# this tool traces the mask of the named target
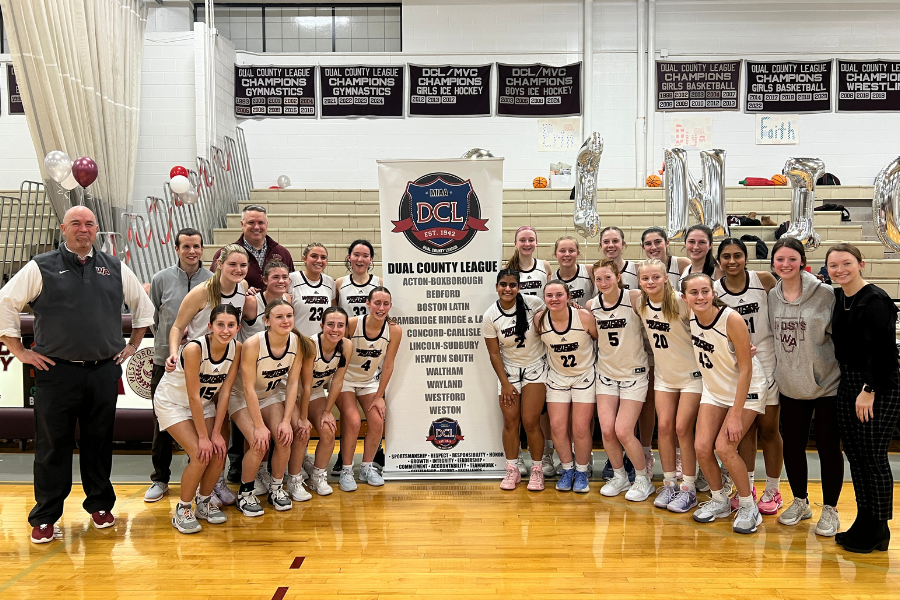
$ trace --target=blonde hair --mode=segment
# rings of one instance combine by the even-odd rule
[[[566,240],[573,241],[576,246],[576,250],[580,256],[580,245],[577,239],[572,236],[566,235],[558,238],[554,245],[554,256],[558,248],[559,242]]]
[[[506,264],[506,268],[515,271],[521,271],[520,257],[518,248],[515,248],[511,257]],[[535,241],[537,241],[537,236],[536,231],[533,227],[525,225],[518,228],[514,236],[514,242],[517,241],[518,235],[522,230],[531,231],[535,237]],[[533,257],[533,260],[537,261],[537,259]]]
[[[316,247],[321,247],[325,252],[327,258],[328,254],[328,249],[324,244],[316,242],[310,242],[305,248],[302,254],[302,258],[305,260],[309,254],[310,250]]]
[[[670,321],[680,318],[680,313],[677,296],[668,278],[666,264],[657,259],[647,259],[640,264],[637,268],[638,279],[640,280],[641,272],[647,268],[656,268],[662,273],[664,280],[664,296],[661,309],[666,318]],[[649,305],[649,296],[641,285],[641,297],[640,308],[642,313]]]
[[[594,263],[591,268],[591,273],[592,277],[596,277],[596,270],[600,268],[608,268],[617,278],[618,288],[623,290],[626,286],[622,283],[620,275],[621,275],[619,268],[614,259],[604,258]]]
[[[229,244],[221,248],[214,275],[206,281],[207,291],[207,301],[210,307],[215,307],[222,303],[221,286],[222,267],[224,263],[231,254],[238,253],[244,256],[249,262],[249,256],[247,252],[241,245],[235,244]]]
[[[312,340],[303,334],[295,327],[291,330],[298,338],[298,344],[300,352],[300,358],[303,360],[311,356],[315,356],[315,346]],[[266,305],[264,313],[264,319],[268,320],[273,309],[280,306],[288,306],[293,310],[293,305],[289,302],[283,299],[276,299]]]

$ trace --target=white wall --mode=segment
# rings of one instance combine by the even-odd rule
[[[0,115],[0,190],[18,190],[23,180],[41,181],[40,169],[25,115],[9,115],[7,71],[6,63],[11,63],[10,54],[0,55],[0,105],[2,105],[2,115]]]

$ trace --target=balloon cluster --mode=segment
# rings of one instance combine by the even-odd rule
[[[85,188],[92,184],[98,177],[98,167],[94,160],[88,157],[82,157],[74,161],[63,151],[55,150],[47,154],[44,159],[45,169],[50,177],[68,191],[80,186]]]
[[[184,204],[195,204],[199,199],[199,195],[197,189],[191,185],[189,177],[189,172],[184,166],[175,166],[170,171],[170,188],[177,200]]]

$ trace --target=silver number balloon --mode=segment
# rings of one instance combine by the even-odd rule
[[[286,175],[282,175],[278,177],[277,182],[278,186],[282,189],[286,189],[291,186],[291,182],[290,178]]]
[[[894,252],[900,252],[900,157],[898,157],[882,169],[875,180],[873,204],[873,220],[876,233],[879,239],[885,247]]]
[[[603,150],[603,139],[597,132],[593,132],[589,138],[584,142],[576,158],[575,173],[576,177],[574,211],[574,225],[578,234],[585,238],[595,238],[599,232],[601,223],[596,204],[598,179],[597,171]]]
[[[463,154],[461,158],[468,159],[472,159],[487,158],[494,157],[490,150],[479,148],[474,148]]]
[[[690,226],[689,212],[701,223],[710,227],[716,240],[729,236],[724,176],[725,149],[700,150],[701,170],[701,182],[697,182],[688,169],[687,152],[681,148],[664,149],[665,163],[665,191],[667,218],[667,233],[670,240],[682,240]]]
[[[815,231],[813,218],[814,214],[815,187],[816,181],[824,172],[825,168],[824,162],[817,158],[800,158],[792,157],[787,160],[783,169],[783,174],[791,183],[792,189],[791,212],[791,219],[789,227],[784,235],[795,238],[802,243],[807,250],[814,250],[820,246],[820,237]]]
[[[44,159],[44,167],[50,177],[58,183],[62,184],[70,175],[72,171],[73,162],[69,156],[64,152],[57,150],[48,153]]]

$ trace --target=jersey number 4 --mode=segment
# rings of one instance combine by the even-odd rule
[[[662,334],[654,333],[653,336],[655,341],[654,348],[667,349],[669,346],[666,337]]]
[[[713,365],[708,355],[703,352],[698,352],[698,361],[700,366],[707,369],[712,369]]]

